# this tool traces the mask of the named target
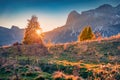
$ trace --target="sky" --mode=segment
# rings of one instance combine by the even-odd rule
[[[25,28],[27,25],[27,20],[31,18],[32,15],[36,15],[38,18],[40,25],[44,32],[47,31],[51,30],[58,27],[65,25],[67,18],[68,14],[72,11],[75,10],[80,13],[83,11],[89,10],[90,9],[94,9],[98,7],[103,4],[111,4],[113,6],[117,6],[120,2],[119,0],[0,0],[0,26],[5,26],[3,27],[11,28],[12,25],[19,26],[21,28]]]

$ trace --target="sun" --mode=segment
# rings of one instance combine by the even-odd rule
[[[39,30],[36,30],[36,32],[39,36],[41,34],[41,30],[37,29]]]

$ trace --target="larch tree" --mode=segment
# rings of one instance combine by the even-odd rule
[[[78,37],[78,41],[82,41],[95,39],[95,35],[92,31],[92,30],[90,26],[86,26],[81,32],[79,36]]]
[[[35,44],[33,43],[43,44],[42,39],[42,35],[41,37],[42,33],[42,30],[39,24],[38,19],[36,16],[32,16],[30,20],[28,20],[28,24],[26,29],[25,30],[24,38],[23,43],[26,44]]]

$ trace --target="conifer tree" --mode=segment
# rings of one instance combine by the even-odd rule
[[[95,36],[93,32],[92,31],[92,30],[90,26],[86,26],[81,32],[79,36],[78,37],[78,41],[82,41],[95,39]]]
[[[37,30],[42,31],[42,28],[41,30],[38,20],[37,22],[38,18],[36,16],[32,16],[31,20],[28,20],[28,24],[26,29],[25,30],[24,38],[23,43],[26,44],[30,44],[37,43],[42,44],[42,39],[41,34],[39,34],[38,35]]]

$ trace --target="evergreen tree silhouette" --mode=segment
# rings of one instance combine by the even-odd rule
[[[36,30],[40,30],[42,33],[42,28],[41,30],[38,20],[37,22],[38,18],[37,17],[33,15],[31,19],[32,20],[28,20],[28,24],[26,29],[25,30],[24,38],[23,43],[26,44],[30,44],[37,43],[42,44],[42,39],[41,34],[37,34]]]
[[[82,41],[95,39],[95,36],[93,32],[92,31],[92,30],[90,26],[86,26],[81,32],[79,36],[78,37],[78,41]]]

